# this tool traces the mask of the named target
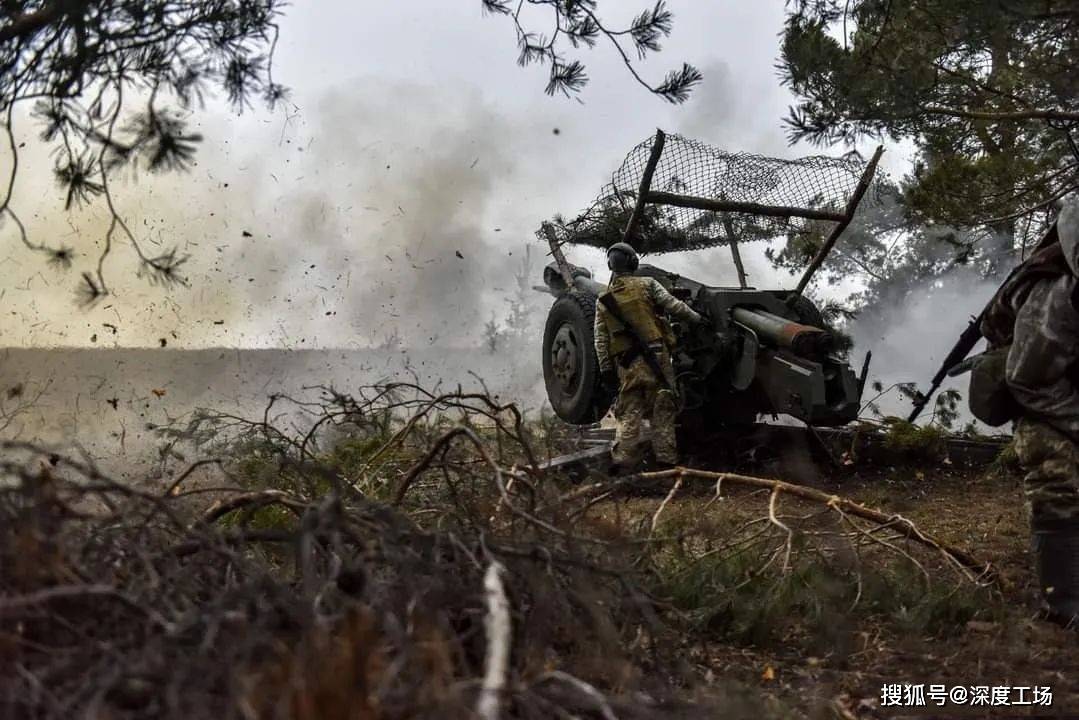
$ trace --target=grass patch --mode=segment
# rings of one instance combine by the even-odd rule
[[[962,631],[967,621],[998,619],[1003,608],[991,591],[963,581],[926,583],[922,572],[905,559],[866,552],[859,564],[850,558],[823,555],[796,537],[788,571],[782,571],[782,552],[762,570],[775,545],[735,553],[695,555],[682,549],[660,560],[658,593],[668,598],[696,630],[735,644],[762,647],[793,644],[807,652],[845,655],[853,649],[854,634],[868,623],[885,624],[896,633],[942,638]]]

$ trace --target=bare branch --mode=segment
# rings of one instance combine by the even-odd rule
[[[1079,111],[1072,111],[1056,109],[1037,109],[1012,111],[1008,112],[951,108],[929,104],[922,109],[927,113],[962,118],[988,120],[1002,122],[1030,121],[1034,120],[1079,122]]]

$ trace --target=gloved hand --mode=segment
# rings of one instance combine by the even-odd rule
[[[617,371],[613,368],[601,370],[600,380],[604,390],[611,394],[617,393],[620,385]]]

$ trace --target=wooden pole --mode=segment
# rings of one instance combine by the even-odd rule
[[[623,242],[633,245],[632,239],[637,231],[649,191],[654,173],[665,144],[665,133],[658,128],[654,142],[640,182],[635,205],[623,234]],[[642,251],[648,248],[635,248]]]
[[[847,218],[846,214],[806,208],[764,205],[757,203],[721,200],[676,194],[667,192],[649,191],[646,195],[646,200],[652,203],[719,212],[735,212],[776,217],[799,217],[814,220],[840,222]]]
[[[728,216],[724,215],[722,221],[727,236],[731,251],[733,261],[737,271],[740,287],[744,289],[748,286],[744,266],[740,254],[738,244],[738,240],[734,231],[733,226]]]
[[[788,303],[792,302],[803,292],[815,273],[821,266],[842,233],[849,225],[875,173],[878,162],[883,152],[883,147],[879,145],[867,166],[854,192],[849,200],[843,217],[832,231],[800,279],[796,288],[788,298]]]
[[[570,266],[563,253],[553,226],[548,222],[543,222],[541,228],[548,241],[551,250],[551,254],[555,261],[561,276],[567,286],[568,290],[574,290],[574,283],[571,271]]]

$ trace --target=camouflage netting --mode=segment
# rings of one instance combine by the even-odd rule
[[[709,199],[816,210],[842,214],[864,171],[865,161],[853,153],[840,158],[816,156],[787,161],[748,153],[730,153],[710,145],[676,135],[668,135],[651,184],[651,190]],[[739,212],[719,212],[648,203],[645,208],[634,244],[640,252],[665,253],[727,244],[729,231],[741,242],[767,239],[818,229],[823,221],[794,217],[777,217]],[[596,200],[582,215],[568,221],[558,216],[553,224],[561,242],[605,248],[620,240],[635,204],[638,188],[654,142],[654,136],[635,146]]]

